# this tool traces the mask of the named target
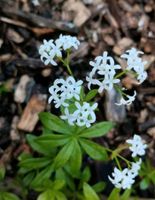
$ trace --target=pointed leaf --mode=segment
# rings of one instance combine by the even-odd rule
[[[36,188],[42,185],[44,181],[50,177],[53,171],[53,167],[51,164],[44,169],[38,173],[31,183],[31,187],[34,188]]]
[[[74,131],[74,127],[72,126],[70,126],[58,117],[57,116],[50,113],[44,112],[43,112],[39,114],[39,117],[43,125],[48,129],[52,131],[54,131],[60,133],[69,134],[73,132]]]
[[[106,148],[104,148],[98,144],[94,142],[84,139],[80,139],[79,141],[82,147],[88,155],[92,158],[96,160],[107,160],[108,158],[107,153],[105,149]]]
[[[89,128],[82,131],[80,134],[81,137],[92,138],[98,137],[102,136],[106,134],[113,128],[114,124],[112,122],[108,122],[104,121],[106,122],[101,122],[96,124]]]
[[[84,183],[83,188],[83,192],[86,200],[100,200],[98,196],[91,186],[86,183]]]
[[[106,185],[105,182],[101,181],[103,182],[99,182],[92,186],[92,187],[95,191],[95,192],[99,193],[99,192],[103,191]]]
[[[73,151],[75,142],[73,140],[71,141],[66,144],[65,145],[59,152],[55,158],[54,163],[54,168],[56,169],[61,167],[64,166],[69,159]]]
[[[22,160],[19,164],[19,166],[24,168],[31,169],[31,170],[34,169],[38,169],[44,167],[50,163],[51,161],[51,159],[46,157],[41,157],[43,158],[29,158]]]
[[[65,184],[65,181],[63,180],[55,180],[53,183],[52,189],[57,190],[59,190],[63,188]]]
[[[69,160],[69,165],[68,163],[69,170],[71,174],[73,177],[77,177],[79,175],[80,167],[81,169],[82,159],[82,155],[81,148],[77,141],[75,141],[74,149],[73,150],[71,156]]]
[[[55,200],[55,196],[54,192],[50,190],[46,190],[46,191],[42,193],[38,196],[37,200]]]
[[[109,195],[108,200],[120,200],[120,194],[119,196],[120,190],[121,189],[115,188],[114,188],[110,194],[110,197]]]
[[[86,96],[84,100],[86,102],[88,102],[94,98],[98,92],[98,90],[96,89],[92,89],[94,90],[90,90]]]
[[[56,199],[59,200],[67,200],[66,196],[61,192],[57,191],[56,194]]]
[[[127,191],[126,189],[122,195],[121,194],[121,199],[119,200],[129,200],[129,198],[131,194],[132,190],[131,189],[127,189]]]
[[[54,148],[60,146],[61,146],[67,143],[69,139],[66,135],[54,134],[44,134],[46,135],[42,135],[38,137],[34,140],[35,142],[41,145],[45,145],[50,148]]]
[[[51,155],[53,152],[53,150],[50,145],[42,144],[39,143],[35,140],[39,137],[30,134],[29,133],[26,137],[29,144],[33,149],[34,150],[42,154],[47,155]]]
[[[2,192],[2,200],[19,200],[19,198],[15,195],[9,192]]]

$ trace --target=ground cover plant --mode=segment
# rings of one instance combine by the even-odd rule
[[[130,110],[140,96],[140,89],[149,76],[146,70],[149,61],[143,51],[132,45],[117,55],[113,54],[107,49],[97,54],[95,58],[89,57],[85,73],[80,72],[81,68],[78,69],[80,61],[78,57],[82,43],[82,37],[77,37],[73,34],[65,34],[61,31],[56,37],[46,37],[42,38],[42,43],[38,45],[38,53],[40,57],[39,65],[44,69],[41,76],[37,77],[40,72],[36,75],[35,81],[42,82],[46,85],[44,92],[40,93],[40,89],[41,85],[37,88],[33,79],[23,75],[21,82],[14,93],[14,98],[17,103],[18,109],[22,114],[20,121],[16,115],[11,126],[11,144],[7,151],[2,150],[2,156],[0,162],[0,199],[5,200],[33,199],[38,200],[49,200],[47,199],[60,200],[70,199],[77,200],[104,200],[105,198],[109,200],[120,200],[139,199],[139,196],[146,196],[145,191],[150,192],[150,196],[153,197],[153,190],[155,182],[155,170],[152,162],[149,157],[150,149],[148,138],[141,134],[141,129],[135,129],[131,127],[126,128],[127,134],[123,136],[121,132],[120,123],[123,117],[121,116],[126,110]],[[115,114],[119,113],[120,115],[117,120],[112,120],[108,117],[101,117],[102,110],[101,103],[104,100],[109,103],[111,108],[108,112],[115,119]],[[2,98],[9,96],[13,89],[4,81],[0,88],[0,94]],[[136,87],[131,88],[123,81],[129,77],[135,83]],[[32,95],[32,97],[23,112],[21,104]],[[32,94],[28,91],[25,95],[23,92],[34,86]],[[12,167],[9,169],[9,159],[13,157]],[[19,130],[24,130],[19,137],[17,133],[17,126]],[[112,101],[104,99],[104,97],[111,97],[114,94]],[[116,130],[119,141],[113,137]],[[13,109],[12,103],[8,109],[11,113]],[[34,6],[39,6],[39,2],[33,2]],[[134,127],[134,120],[129,124]],[[48,75],[54,73],[56,74],[52,77]],[[20,65],[18,59],[14,61]],[[77,64],[73,64],[75,59]],[[46,82],[48,78],[48,87]]]

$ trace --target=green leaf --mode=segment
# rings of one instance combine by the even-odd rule
[[[88,167],[89,166],[85,167],[84,171],[83,169],[81,180],[84,182],[88,182],[90,180],[91,176],[90,168]]]
[[[56,194],[56,199],[59,200],[67,200],[66,196],[61,192],[57,191]]]
[[[84,101],[85,95],[84,91],[84,87],[82,85],[81,87],[80,94],[80,98],[83,102]]]
[[[54,161],[54,168],[56,169],[64,166],[69,159],[74,149],[74,147],[75,143],[73,139],[72,141],[71,141],[66,144],[65,145],[59,152],[55,158]]]
[[[114,188],[110,194],[110,197],[109,195],[108,200],[120,200],[120,194],[119,196],[120,190],[121,189],[115,188]]]
[[[26,168],[30,170],[35,169],[43,168],[44,167],[50,163],[51,163],[51,159],[46,157],[41,157],[43,158],[28,158],[24,160],[22,160],[19,164],[20,167]]]
[[[96,160],[100,160],[100,161],[105,160],[109,159],[108,158],[107,152],[106,152],[105,148],[104,148],[98,144],[94,142],[84,139],[80,139],[79,141],[82,147],[88,155],[92,158]]]
[[[63,188],[65,184],[65,181],[63,180],[55,180],[53,183],[52,189],[57,190],[59,190]]]
[[[42,135],[38,137],[34,140],[35,142],[41,145],[46,145],[47,147],[54,148],[60,146],[62,146],[68,142],[69,139],[70,138],[65,135],[55,134],[44,134],[46,135]]]
[[[114,124],[112,122],[108,122],[104,121],[106,122],[101,122],[94,125],[89,128],[84,130],[80,133],[80,137],[93,138],[102,136],[106,134],[113,128]]]
[[[50,190],[46,190],[46,191],[42,193],[38,196],[37,200],[55,200],[55,196],[54,192]]]
[[[126,189],[122,195],[121,194],[121,199],[119,200],[129,200],[130,195],[132,191],[130,190],[132,189],[127,189],[127,191]]]
[[[9,192],[3,192],[2,195],[2,200],[19,200],[19,198],[15,195]]]
[[[86,102],[88,102],[94,98],[98,92],[98,90],[96,89],[92,89],[94,90],[90,90],[86,96],[84,100]]]
[[[140,183],[140,189],[142,190],[146,190],[149,186],[150,182],[148,178],[144,178]]]
[[[70,175],[66,173],[63,168],[60,168],[56,170],[56,174],[55,177],[56,179],[65,180],[66,183],[73,192],[75,189],[75,185],[73,179],[69,176]]]
[[[84,183],[83,188],[83,192],[86,200],[100,200],[98,196],[92,187],[86,183]]]
[[[39,143],[35,140],[39,137],[32,135],[28,134],[26,137],[29,144],[32,148],[34,150],[44,155],[49,155],[53,154],[53,148],[52,150],[51,146],[44,144]]]
[[[52,131],[54,131],[60,133],[69,134],[73,133],[74,129],[74,127],[72,126],[68,126],[70,125],[66,123],[58,117],[57,116],[50,113],[44,112],[43,112],[39,114],[39,117],[43,125],[48,129]]]
[[[36,173],[33,171],[24,176],[23,180],[22,181],[25,186],[29,186],[34,178]]]
[[[5,171],[6,173],[5,167],[3,163],[0,163],[0,180],[3,180],[5,176]]]
[[[155,170],[154,170],[148,174],[148,176],[151,180],[153,183],[154,185],[155,183]]]
[[[31,183],[31,187],[34,188],[36,188],[42,186],[44,181],[48,179],[51,175],[53,171],[53,167],[51,164],[44,169],[39,172],[36,176]]]
[[[82,162],[82,155],[81,148],[77,141],[75,141],[74,149],[73,150],[71,156],[69,160],[68,167],[69,167],[69,171],[71,172],[72,177],[78,177],[80,170]]]
[[[92,186],[92,187],[95,191],[95,192],[99,193],[99,192],[103,191],[106,185],[105,182],[101,181],[103,182],[99,182]]]

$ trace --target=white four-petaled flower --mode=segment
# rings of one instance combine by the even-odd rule
[[[67,35],[60,35],[58,39],[54,42],[54,40],[48,40],[50,41],[44,40],[43,39],[43,43],[39,48],[39,53],[41,57],[41,61],[44,62],[45,65],[51,64],[55,66],[58,64],[53,60],[56,58],[62,57],[62,50],[66,50],[72,48],[78,49],[78,47],[80,44],[79,40],[75,37],[74,37]]]
[[[145,145],[141,137],[140,136],[135,134],[133,137],[133,139],[128,139],[126,142],[131,145],[129,148],[130,149],[132,153],[132,157],[141,156],[145,155],[145,150],[147,147],[146,143]]]
[[[136,95],[136,91],[134,91],[134,95],[133,96],[127,95],[126,96],[127,99],[125,100],[122,96],[119,103],[114,103],[119,106],[122,105],[130,105],[135,99]]]
[[[93,67],[92,70],[86,78],[86,79],[88,82],[88,87],[90,90],[90,86],[93,85],[98,85],[99,87],[98,92],[101,93],[102,93],[104,89],[107,90],[111,90],[113,87],[113,85],[120,82],[120,80],[114,77],[116,73],[116,70],[121,68],[120,65],[116,65],[114,62],[113,58],[110,56],[108,56],[108,52],[104,51],[102,56],[100,56],[96,57],[94,61],[90,61],[89,65],[90,64]]]
[[[60,117],[64,120],[68,120],[68,123],[71,125],[77,124],[76,125],[81,127],[82,126],[86,126],[87,128],[91,126],[91,123],[94,123],[96,120],[96,116],[94,111],[97,107],[97,105],[99,104],[95,103],[92,105],[88,104],[90,103],[85,102],[84,101],[82,105],[78,102],[75,102],[75,106],[76,108],[74,112],[72,113],[69,112],[69,108],[65,108],[64,113],[65,114]]]
[[[137,74],[137,80],[138,80],[140,84],[147,78],[147,74],[144,68],[144,66],[145,66],[147,62],[146,61],[142,61],[142,60],[139,56],[139,54],[143,54],[143,52],[141,51],[136,50],[136,48],[132,48],[129,50],[127,50],[125,54],[121,55],[121,58],[123,58],[127,60],[127,65],[126,69],[129,70],[134,70]]]
[[[53,101],[55,105],[56,108],[60,107],[61,105],[65,107],[69,106],[69,104],[65,101],[74,97],[76,100],[80,100],[80,94],[81,86],[83,82],[82,80],[76,81],[75,80],[72,76],[69,76],[66,80],[62,79],[56,79],[53,84],[49,89],[49,91],[51,95],[49,98],[48,102],[51,103]]]

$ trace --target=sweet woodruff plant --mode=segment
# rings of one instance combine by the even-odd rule
[[[63,200],[68,199],[99,200],[100,196],[97,193],[101,192],[105,187],[105,183],[100,182],[91,187],[89,183],[91,172],[83,159],[88,155],[91,159],[101,161],[107,161],[111,159],[115,161],[116,165],[112,174],[107,175],[110,182],[120,191],[120,189],[126,190],[131,189],[134,182],[139,173],[142,164],[142,160],[141,156],[144,156],[147,146],[139,135],[133,135],[133,138],[129,139],[117,148],[112,150],[91,140],[91,139],[103,136],[109,132],[115,125],[111,122],[106,121],[102,122],[96,122],[96,113],[98,110],[98,103],[94,100],[97,94],[115,89],[120,94],[120,100],[115,102],[115,106],[129,105],[136,99],[136,91],[133,91],[133,95],[128,95],[127,89],[121,86],[121,78],[129,73],[137,79],[137,84],[141,84],[148,77],[144,67],[146,63],[140,56],[144,53],[133,48],[129,49],[119,57],[127,63],[125,69],[122,69],[120,65],[115,63],[114,59],[105,51],[101,56],[97,56],[94,60],[89,62],[91,70],[87,75],[85,80],[77,80],[74,76],[70,64],[70,55],[73,50],[77,50],[80,45],[80,41],[75,37],[67,35],[60,35],[58,39],[54,40],[44,40],[39,49],[41,60],[46,65],[56,66],[62,63],[68,74],[66,78],[61,77],[55,80],[49,88],[50,95],[48,101],[49,104],[53,104],[59,110],[60,116],[59,117],[51,113],[46,112],[40,113],[40,119],[43,125],[43,132],[40,136],[28,135],[27,139],[30,145],[42,157],[33,157],[21,156],[20,161],[20,173],[25,175],[26,183],[29,187],[34,189],[39,192],[38,200],[54,199]],[[131,152],[131,159],[129,160],[122,156],[121,153],[125,149]],[[84,88],[84,83],[87,83],[88,89]],[[33,166],[33,162],[38,164]],[[27,163],[31,163],[30,167]],[[126,194],[126,199],[129,197]]]

